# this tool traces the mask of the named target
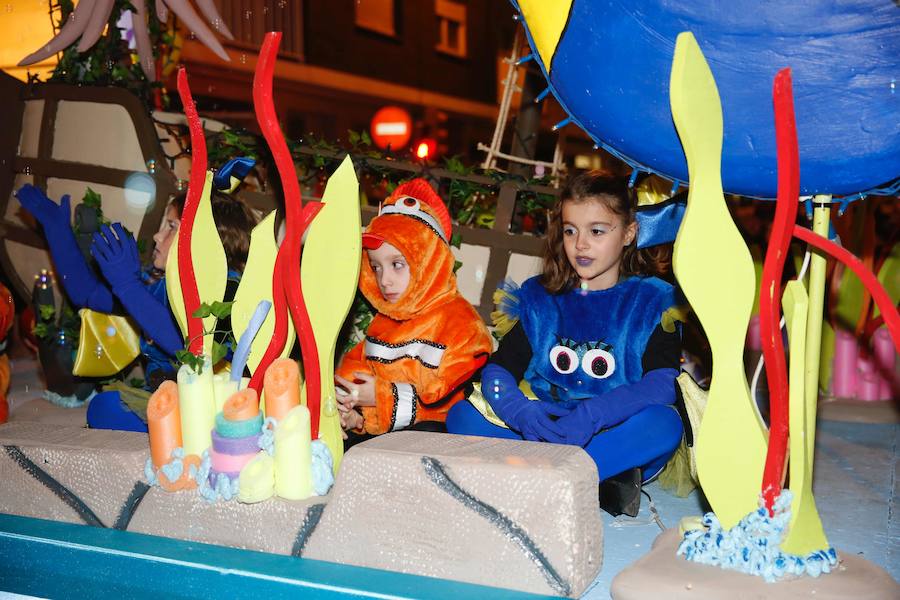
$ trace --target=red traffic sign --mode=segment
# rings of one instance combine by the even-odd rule
[[[382,107],[373,117],[370,126],[371,137],[376,146],[381,149],[385,149],[389,147],[394,150],[402,149],[409,143],[412,132],[412,120],[408,110],[395,106]]]

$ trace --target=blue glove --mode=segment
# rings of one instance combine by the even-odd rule
[[[160,302],[149,292],[141,279],[141,269],[136,242],[132,236],[125,231],[121,224],[115,223],[111,228],[105,224],[99,233],[95,233],[91,251],[102,272],[127,312],[142,328],[146,337],[152,339],[156,345],[172,356],[183,347],[182,337],[174,322],[173,317],[168,307]]]
[[[678,371],[670,368],[662,368],[647,372],[640,381],[630,384],[623,385],[597,397],[581,401],[569,414],[560,418],[555,424],[562,432],[562,443],[584,447],[600,430],[619,424],[650,405],[672,405],[675,401],[675,379],[678,375]]]
[[[44,194],[40,189],[27,183],[14,194],[21,204],[42,226],[57,273],[70,300],[77,307],[86,307],[101,312],[111,312],[113,308],[113,296],[109,289],[100,282],[86,261],[79,247],[70,223],[71,215],[69,195],[64,195],[58,205]]]
[[[505,369],[489,362],[482,371],[482,393],[496,413],[510,428],[520,433],[524,439],[531,441],[544,441],[556,443],[565,443],[563,433],[551,416],[559,417],[568,414],[569,410],[549,402],[528,400],[521,391],[512,375]]]

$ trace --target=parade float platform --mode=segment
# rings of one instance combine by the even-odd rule
[[[0,518],[0,555],[6,563],[17,566],[0,574],[0,590],[46,598],[62,595],[94,596],[118,589],[130,597],[161,593],[171,596],[215,596],[217,591],[287,594],[313,592],[324,597],[536,597],[514,591],[376,569],[325,562],[134,533],[3,514]],[[885,569],[895,580],[900,578],[900,522],[893,508],[900,484],[897,480],[900,451],[900,425],[894,419],[875,416],[895,414],[881,406],[858,406],[858,410],[875,409],[868,417],[841,421],[819,419],[815,479],[816,488],[828,491],[819,495],[819,507],[831,542],[845,553],[860,556]],[[660,533],[645,498],[637,518],[603,516],[603,569],[581,597],[591,599],[608,599],[613,577],[647,553]],[[84,408],[63,409],[40,399],[42,389],[35,362],[23,358],[14,359],[11,394],[11,423],[37,422],[70,426],[84,423]],[[653,483],[646,487],[665,527],[676,527],[682,516],[701,514],[705,506],[696,492],[685,498],[676,498]],[[850,410],[842,406],[841,416]]]

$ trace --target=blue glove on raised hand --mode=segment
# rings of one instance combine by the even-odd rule
[[[136,243],[132,235],[125,231],[121,223],[114,223],[111,228],[107,225],[103,225],[100,232],[94,233],[94,240],[91,251],[103,275],[117,296],[124,290],[135,285],[142,286],[141,277],[141,267]]]
[[[563,431],[550,416],[560,417],[568,414],[569,410],[548,402],[530,400],[524,396],[512,375],[505,369],[497,365],[489,363],[482,371],[482,393],[496,413],[510,428],[520,433],[524,439],[531,441],[544,441],[556,443],[564,443]]]
[[[21,204],[42,226],[55,267],[57,275],[72,303],[77,307],[86,307],[102,312],[110,312],[113,308],[113,295],[98,279],[82,254],[71,226],[70,196],[64,195],[58,205],[44,194],[40,189],[27,183],[14,194]]]
[[[670,368],[661,368],[649,371],[637,382],[620,386],[600,396],[581,401],[569,414],[559,419],[555,424],[561,430],[563,443],[584,447],[601,429],[617,425],[651,405],[672,405],[675,401],[675,379],[678,375],[678,371]]]
[[[71,216],[70,195],[63,195],[59,204],[57,204],[47,196],[38,188],[30,184],[25,184],[14,194],[20,203],[41,225],[47,234],[59,234],[62,229],[70,229]]]
[[[91,251],[103,274],[129,315],[140,325],[147,337],[152,339],[159,347],[172,356],[183,347],[183,341],[168,307],[157,300],[147,289],[141,279],[141,269],[137,246],[133,237],[125,231],[121,224],[115,223],[111,228],[105,224],[95,236]]]

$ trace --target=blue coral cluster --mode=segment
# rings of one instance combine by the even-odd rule
[[[770,517],[766,508],[762,506],[745,517],[728,531],[724,530],[713,512],[707,513],[702,520],[704,528],[686,532],[677,552],[688,560],[704,564],[716,566],[762,577],[768,582],[775,582],[788,575],[817,577],[823,573],[829,573],[837,563],[837,556],[834,548],[814,552],[806,556],[800,556],[784,553],[780,546],[790,520],[791,491],[785,489],[773,505],[774,515]]]
[[[258,446],[268,454],[274,457],[274,432],[277,425],[277,419],[271,417],[267,417],[264,422],[261,429],[261,434],[258,440]]]
[[[228,501],[237,497],[239,490],[239,479],[235,477],[233,479],[224,473],[216,473],[211,475],[211,460],[208,450],[204,450],[200,467],[197,473],[198,490],[200,495],[207,501],[212,503],[219,500]]]
[[[161,466],[158,470],[165,474],[169,481],[174,482],[181,478],[184,468],[184,451],[182,447],[176,447],[172,452],[172,458],[169,463]],[[160,486],[158,472],[155,468],[149,456],[145,464],[144,473],[149,485],[154,486]],[[191,478],[196,479],[197,473],[197,469],[194,465],[190,465],[189,472]]]
[[[312,471],[313,487],[316,494],[320,496],[326,495],[334,483],[333,464],[333,458],[327,445],[320,440],[316,440],[311,443],[312,463]]]

